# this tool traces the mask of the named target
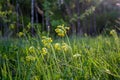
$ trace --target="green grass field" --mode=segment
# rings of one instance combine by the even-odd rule
[[[0,42],[0,80],[120,80],[120,39],[117,35],[115,31],[114,30],[111,32],[112,36],[106,36],[88,37],[90,36],[84,37],[68,37],[67,35],[63,38],[59,38],[55,39],[50,37],[44,36],[37,38],[32,37],[15,39],[1,39]],[[62,34],[57,34],[62,37],[66,35]]]
[[[83,37],[79,38],[73,37],[74,38],[69,38],[69,41],[65,39],[57,39],[50,42],[50,46],[48,47],[42,44],[44,44],[41,40],[36,38],[31,38],[27,40],[19,39],[0,40],[0,76],[1,80],[120,80],[120,41],[119,43],[120,38],[117,39],[117,40],[112,37],[105,37],[99,36],[94,38],[88,37]]]

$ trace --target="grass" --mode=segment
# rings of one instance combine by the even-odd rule
[[[4,39],[0,41],[0,79],[5,80],[82,80],[119,80],[120,78],[120,68],[119,70],[120,64],[120,39],[117,35],[117,34],[114,29],[109,33],[113,35],[111,37],[106,36],[106,37],[101,36],[95,37],[74,37],[69,38],[66,34],[67,27],[64,28],[64,25],[60,26],[58,26],[55,30],[59,36],[63,37],[66,36],[65,38],[61,38],[53,40],[53,39],[47,36],[45,36],[37,38],[33,37],[29,37],[25,39],[21,38],[17,39]]]
[[[77,37],[72,37],[68,39],[57,39],[52,41],[54,42],[50,43],[50,48],[45,48],[47,49],[45,55],[44,53],[41,49],[45,47],[41,40],[42,39],[34,38],[30,38],[26,40],[24,39],[18,39],[0,40],[0,79],[3,80],[120,80],[120,38],[116,39],[115,39],[114,35],[113,37],[107,37],[99,36],[94,38],[88,37],[83,37],[79,38]],[[54,46],[55,43],[59,43],[62,47],[63,42],[67,44],[66,49],[67,50],[65,50],[61,48],[61,50],[57,50]]]

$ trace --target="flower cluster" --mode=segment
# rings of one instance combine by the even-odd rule
[[[111,35],[115,35],[116,33],[116,31],[115,30],[111,30],[110,33]]]
[[[18,35],[19,37],[23,37],[24,35],[24,33],[23,32],[19,32]]]
[[[30,46],[28,50],[30,53],[33,53],[31,54],[27,54],[26,59],[26,61],[30,62],[31,61],[35,61],[36,59],[36,53],[40,53],[42,55],[46,55],[48,53],[48,49],[44,47],[42,48],[38,47],[38,48],[33,47],[35,46]]]
[[[62,51],[67,52],[70,48],[70,46],[66,43],[63,42],[62,44],[58,43],[55,43],[54,45],[54,49],[58,51],[64,50]]]
[[[44,47],[43,49],[42,47],[41,54],[46,55],[48,52],[47,48]]]
[[[52,43],[52,38],[44,36],[42,38],[42,42],[45,47],[50,48],[50,44]]]
[[[62,50],[66,52],[67,51],[71,48],[70,47],[68,44],[64,43],[62,43]]]
[[[58,36],[63,37],[66,35],[67,31],[67,30],[71,29],[68,27],[64,27],[64,25],[60,25],[56,27],[58,28],[55,29],[55,33],[56,32]]]
[[[35,61],[37,57],[36,58],[36,54],[40,53],[40,54],[44,56],[48,54],[49,53],[49,49],[52,48],[53,48],[52,46],[54,46],[55,51],[56,50],[57,51],[61,51],[66,52],[70,50],[71,49],[69,45],[68,44],[64,42],[60,43],[55,43],[54,45],[51,43],[53,42],[52,38],[45,36],[43,36],[41,41],[43,45],[41,46],[43,47],[38,46],[40,47],[36,48],[34,46],[30,46],[28,50],[26,50],[30,53],[33,53],[26,56],[26,61]],[[66,34],[67,30],[69,30],[69,27],[64,27],[64,25],[60,26],[62,25],[57,26],[57,28],[55,30],[59,36],[64,37]]]
[[[54,46],[55,49],[59,51],[61,50],[61,44],[59,43],[55,43]]]

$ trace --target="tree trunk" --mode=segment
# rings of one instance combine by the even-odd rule
[[[34,22],[38,23],[38,18],[37,9],[35,9],[35,15],[36,21]]]
[[[45,18],[43,13],[42,18],[42,26],[41,30],[44,31],[45,22]]]
[[[31,28],[32,26],[31,32],[33,36],[34,32],[33,34],[34,31],[33,28],[34,30],[34,2],[36,1],[32,0],[31,1]]]
[[[78,17],[77,22],[77,34],[79,35],[80,34],[81,36],[82,33],[80,20]],[[80,14],[80,1],[78,0],[76,0],[76,5],[77,15],[79,18]]]
[[[40,22],[38,21],[38,18],[39,17],[38,14],[42,16],[42,25],[43,27],[42,27],[42,30],[44,30],[44,25],[46,24],[44,22],[45,19],[44,19],[44,13],[43,10],[38,5],[37,3],[35,3],[35,8],[36,8],[36,22]],[[37,13],[39,13],[37,14]]]
[[[16,30],[17,34],[19,31],[19,7],[18,0],[16,0],[16,7],[17,19],[17,30],[16,28],[17,32]]]

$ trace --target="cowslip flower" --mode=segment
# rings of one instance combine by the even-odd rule
[[[63,30],[58,28],[56,29],[55,30],[58,35],[58,36],[63,37],[65,36],[66,32]]]
[[[58,36],[63,37],[66,35],[67,31],[68,29],[69,31],[69,27],[64,27],[64,25],[58,25],[56,29],[55,28],[55,32],[56,32]]]
[[[24,33],[23,32],[19,32],[18,35],[20,37],[24,36]]]
[[[54,46],[55,50],[59,50],[57,51],[61,50],[61,46],[60,43],[55,43]]]
[[[46,55],[48,52],[47,48],[44,47],[43,49],[42,47],[41,54]]]
[[[116,31],[115,30],[111,30],[110,33],[111,35],[115,35],[116,33]]]
[[[67,52],[70,48],[70,46],[68,44],[64,43],[63,42],[61,47],[63,51]]]
[[[45,47],[50,48],[50,45],[52,42],[53,41],[52,38],[44,36],[42,38],[42,42]]]

